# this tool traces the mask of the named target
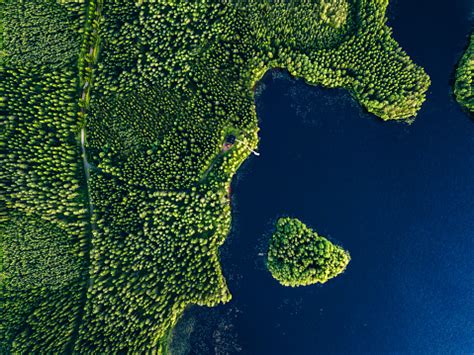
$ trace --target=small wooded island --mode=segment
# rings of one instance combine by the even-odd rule
[[[325,238],[320,236],[299,220],[295,218],[280,218],[276,224],[276,229],[270,241],[268,255],[267,266],[273,277],[285,286],[303,286],[318,283],[323,283],[343,272],[346,268],[350,260],[350,254],[339,246],[335,245]]]
[[[455,76],[454,90],[455,96],[460,105],[469,112],[474,113],[474,43],[474,31],[470,37],[470,41],[465,52],[459,61]]]

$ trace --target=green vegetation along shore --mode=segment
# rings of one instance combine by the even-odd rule
[[[320,236],[296,218],[281,218],[277,221],[275,231],[270,240],[268,253],[267,266],[273,277],[283,285],[292,287],[309,285],[317,283],[324,283],[330,279],[335,277],[345,270],[350,260],[350,254],[339,246],[333,244],[325,238]]]
[[[345,88],[369,111],[383,119],[404,119],[414,116],[424,100],[430,81],[423,69],[415,65],[391,36],[391,30],[386,24],[386,0],[330,0],[310,2],[176,2],[92,0],[5,0],[0,3],[1,26],[4,33],[0,41],[1,154],[0,237],[1,247],[0,302],[6,311],[0,322],[0,352],[97,352],[102,353],[163,351],[164,340],[188,304],[213,305],[231,299],[220,267],[218,248],[223,243],[232,222],[228,190],[233,175],[259,142],[253,87],[270,68],[282,68],[314,85]],[[228,134],[237,137],[233,146],[222,149]],[[24,265],[25,271],[18,272],[18,265]]]
[[[471,113],[474,113],[474,32],[470,36],[469,44],[465,52],[459,61],[455,76],[454,91],[457,100],[461,106]]]

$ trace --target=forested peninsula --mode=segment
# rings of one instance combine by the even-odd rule
[[[346,88],[363,107],[382,119],[404,119],[416,115],[431,81],[423,70],[410,59],[392,37],[386,19],[387,0],[324,0],[312,2],[227,1],[181,2],[90,0],[3,0],[0,5],[2,36],[0,40],[0,112],[2,119],[0,141],[0,300],[2,312],[0,323],[0,353],[67,353],[166,352],[166,337],[188,304],[212,306],[232,298],[220,268],[218,251],[230,229],[231,217],[228,187],[235,172],[259,142],[253,87],[268,69],[281,68],[313,85]]]

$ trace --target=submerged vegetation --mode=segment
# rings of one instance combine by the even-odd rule
[[[276,224],[276,229],[270,240],[268,255],[267,266],[273,277],[283,285],[292,287],[309,285],[317,283],[323,283],[343,272],[350,261],[350,257],[349,253],[340,247],[333,244],[325,238],[320,236],[296,218],[280,218]]]
[[[470,36],[470,40],[467,48],[464,54],[459,61],[455,76],[454,91],[457,100],[461,106],[471,113],[474,113],[474,32]]]
[[[187,304],[213,305],[231,299],[219,263],[218,250],[229,230],[231,219],[228,188],[233,175],[258,143],[258,125],[253,98],[253,86],[269,68],[283,68],[311,84],[346,88],[367,110],[384,119],[403,119],[415,115],[425,98],[430,79],[419,66],[415,65],[392,38],[385,16],[387,0],[329,0],[310,2],[177,2],[90,0],[34,0],[22,2],[7,0],[0,4],[3,34],[0,44],[1,154],[0,238],[1,246],[0,301],[7,311],[0,322],[0,352],[129,352],[164,351],[165,338]],[[80,130],[84,128],[86,159],[81,158]],[[230,149],[222,149],[227,135],[238,137]]]

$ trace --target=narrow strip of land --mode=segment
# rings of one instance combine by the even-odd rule
[[[73,353],[79,334],[80,327],[87,301],[87,293],[93,282],[91,277],[89,268],[90,262],[90,255],[92,247],[92,231],[96,229],[96,225],[93,221],[93,205],[90,188],[90,165],[87,158],[86,141],[86,124],[85,113],[89,106],[90,96],[90,91],[92,87],[93,68],[97,60],[100,43],[98,29],[98,25],[103,5],[103,0],[97,0],[97,2],[90,2],[87,15],[85,36],[84,41],[89,44],[86,50],[80,54],[80,62],[82,66],[79,69],[79,78],[82,85],[82,89],[79,100],[81,126],[81,135],[80,140],[81,150],[85,180],[85,187],[87,191],[87,201],[89,213],[89,239],[85,248],[85,255],[87,267],[84,274],[84,289],[79,312],[71,338],[66,350],[67,353]]]
[[[88,198],[89,212],[91,217],[93,213],[93,204],[91,199],[90,188],[90,181],[89,183],[90,177],[90,166],[88,162],[87,157],[85,145],[85,127],[81,127],[81,149],[83,160],[83,166],[85,174],[86,184]]]

